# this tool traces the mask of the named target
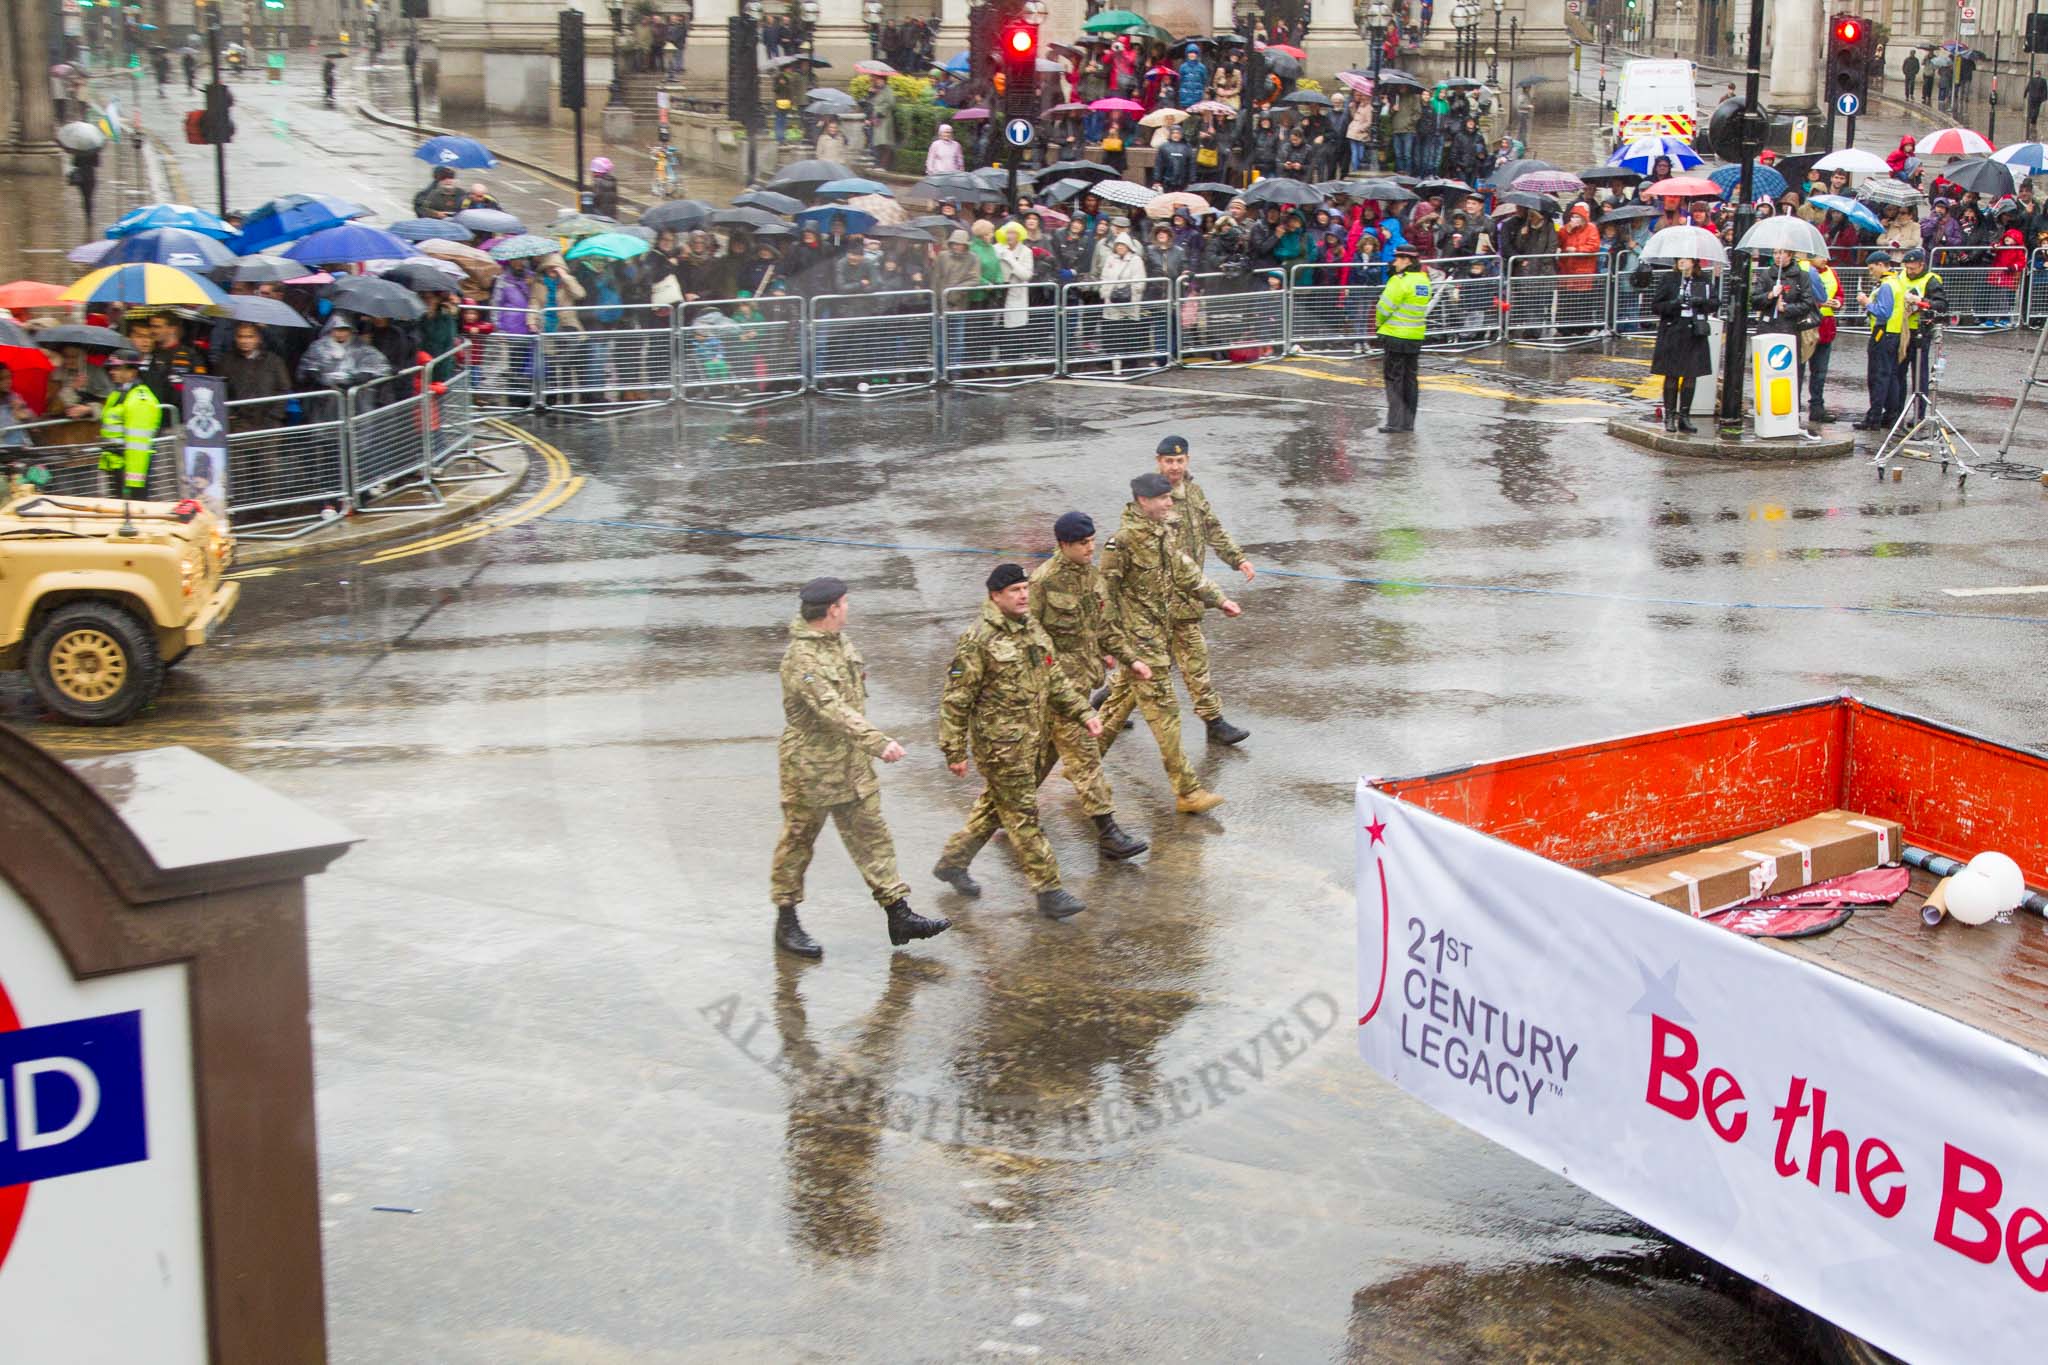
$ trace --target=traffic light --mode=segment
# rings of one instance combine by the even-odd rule
[[[585,106],[585,53],[583,12],[575,9],[564,9],[558,12],[558,68],[559,108],[580,109]]]
[[[1005,25],[1000,34],[999,47],[1003,79],[1002,92],[1006,113],[1012,117],[1033,117],[1037,111],[1038,78],[1037,65],[1039,34],[1036,26],[1020,21]]]
[[[763,123],[757,62],[758,32],[756,22],[742,13],[729,17],[728,25],[727,113],[750,132],[759,131]],[[664,124],[663,135],[668,135]]]
[[[1869,75],[1875,49],[1875,33],[1869,22],[1856,15],[1835,15],[1830,22],[1827,58],[1827,95],[1830,109],[1839,111],[1843,95],[1853,95],[1858,106],[1867,101]]]
[[[205,86],[205,108],[199,112],[198,126],[202,141],[207,144],[225,144],[234,140],[235,128],[230,112],[234,102],[232,91],[224,84],[216,82]]]

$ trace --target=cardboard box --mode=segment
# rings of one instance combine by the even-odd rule
[[[1904,831],[1898,823],[1836,810],[1729,842],[1604,876],[1602,880],[1662,904],[1697,916],[1714,913],[1768,893],[1782,893],[1838,876],[1900,861]]]

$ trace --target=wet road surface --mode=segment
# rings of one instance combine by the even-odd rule
[[[1608,355],[1494,351],[1426,362],[1421,434],[1380,438],[1376,366],[1337,360],[860,403],[813,399],[738,415],[689,410],[540,426],[588,483],[556,511],[438,551],[300,563],[248,578],[239,618],[125,731],[66,731],[40,721],[20,679],[0,681],[0,716],[67,756],[185,742],[350,825],[368,840],[311,888],[317,1065],[331,1329],[337,1361],[888,1359],[1804,1359],[1806,1321],[1692,1263],[1636,1222],[1396,1093],[1352,1055],[1352,782],[1849,689],[2026,745],[2048,744],[2039,597],[1947,596],[1942,589],[2038,583],[2041,488],[1973,479],[1966,495],[1922,465],[1882,485],[1859,460],[1739,467],[1648,455],[1602,429],[1641,380],[1643,344]],[[976,864],[987,893],[964,903],[927,874],[975,793],[936,753],[936,702],[955,635],[973,621],[991,564],[1048,549],[1053,517],[1079,506],[1106,528],[1163,434],[1192,440],[1195,473],[1262,572],[1208,634],[1226,713],[1253,737],[1219,752],[1188,719],[1189,754],[1227,804],[1211,818],[1182,818],[1142,729],[1109,757],[1121,822],[1153,845],[1136,863],[1101,863],[1072,790],[1053,776],[1042,816],[1084,915],[1049,924],[999,841]],[[954,932],[897,953],[841,849],[822,839],[804,909],[827,958],[807,967],[771,950],[766,878],[777,816],[775,671],[800,582],[829,572],[853,583],[851,630],[871,665],[871,718],[911,748],[881,786],[915,907],[955,917]],[[1951,376],[1977,430],[1994,423],[2020,338],[1979,338]]]

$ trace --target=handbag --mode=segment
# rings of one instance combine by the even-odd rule
[[[1216,167],[1219,163],[1219,156],[1217,150],[1211,147],[1201,147],[1196,150],[1195,158],[1197,166],[1206,167]]]
[[[1199,296],[1187,296],[1180,301],[1179,319],[1181,327],[1193,330],[1199,326],[1201,319],[1201,300]]]
[[[1711,335],[1710,319],[1704,315],[1696,315],[1690,319],[1692,335],[1697,338],[1705,338]]]
[[[1106,152],[1120,152],[1124,150],[1124,141],[1118,137],[1110,136],[1104,138],[1101,144],[1102,150]]]
[[[651,306],[668,307],[681,303],[683,299],[683,292],[679,283],[673,275],[665,275],[654,283],[650,291],[649,301]]]

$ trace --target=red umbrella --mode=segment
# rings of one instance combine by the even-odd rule
[[[46,401],[48,377],[55,364],[47,353],[36,347],[0,347],[0,366],[12,371],[15,391],[34,412],[41,413]]]
[[[1674,177],[1648,185],[1641,193],[1642,199],[1663,198],[1710,197],[1718,198],[1722,192],[1721,188],[1710,180],[1696,177]]]
[[[1290,56],[1302,61],[1306,60],[1307,55],[1304,50],[1299,47],[1285,44],[1261,44],[1255,45],[1258,50],[1276,52]]]
[[[0,286],[0,309],[19,310],[64,304],[63,287],[29,280],[20,280]]]

